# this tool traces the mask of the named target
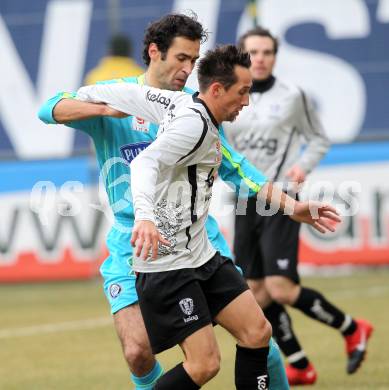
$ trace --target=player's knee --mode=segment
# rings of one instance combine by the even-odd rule
[[[132,372],[137,373],[142,373],[143,371],[147,371],[154,360],[154,357],[149,347],[134,343],[133,344],[124,346],[123,349],[124,356]]]
[[[272,328],[270,323],[267,319],[263,317],[259,322],[259,323],[254,326],[250,326],[245,329],[243,333],[240,335],[239,340],[240,345],[249,348],[258,348],[263,347],[268,345],[272,334]]]
[[[277,283],[266,283],[267,290],[272,300],[280,304],[293,304],[296,294],[296,289],[298,289],[297,285]]]
[[[207,381],[211,379],[216,376],[220,369],[220,355],[218,354],[212,357],[213,358],[208,359],[207,363],[203,365],[203,373],[207,379]]]
[[[282,289],[279,289],[275,288],[270,293],[272,300],[280,304],[290,304],[291,302],[288,292]]]
[[[196,362],[187,362],[189,366],[190,375],[195,382],[201,385],[205,384],[207,382],[217,375],[220,369],[220,353],[214,353],[206,357],[205,355],[200,361]]]
[[[274,285],[268,288],[271,299],[281,305],[291,305],[293,302],[293,298],[294,296],[293,291],[291,288],[287,288],[283,286]]]

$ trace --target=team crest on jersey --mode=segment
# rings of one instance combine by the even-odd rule
[[[138,131],[146,133],[150,132],[149,131],[149,122],[148,122],[143,119],[142,118],[133,116],[132,121],[132,130]]]
[[[193,299],[189,298],[185,298],[179,301],[179,305],[183,313],[189,316],[193,313],[194,308]]]
[[[137,143],[124,145],[120,147],[120,151],[122,156],[127,162],[129,164],[131,163],[134,158],[138,156],[140,152],[146,149],[151,143],[152,142],[141,142]]]
[[[122,290],[122,286],[121,288],[120,284],[115,283],[110,285],[109,290],[110,296],[114,299],[118,297]]]

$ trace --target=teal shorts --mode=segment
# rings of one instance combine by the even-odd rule
[[[136,277],[129,265],[128,266],[125,259],[114,261],[111,255],[104,262],[100,268],[100,272],[104,280],[103,288],[107,299],[111,307],[111,313],[114,314],[123,308],[138,302],[138,298],[135,286]]]
[[[132,269],[133,249],[130,243],[132,231],[123,232],[113,227],[109,233],[107,239],[107,245],[110,255],[103,263],[100,268],[100,272],[103,278],[104,282],[103,286],[106,297],[111,307],[111,314],[115,313],[123,308],[138,302],[138,298],[135,287],[136,275]]]

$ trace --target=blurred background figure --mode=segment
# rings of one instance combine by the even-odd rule
[[[347,372],[351,374],[356,372],[365,356],[367,340],[374,328],[364,320],[355,320],[330,302],[319,291],[302,286],[297,268],[300,224],[292,220],[280,210],[272,216],[265,211],[261,213],[255,198],[249,198],[245,214],[236,214],[234,249],[236,260],[265,315],[272,325],[273,334],[289,363],[286,369],[290,385],[308,385],[316,383],[317,374],[295,335],[291,320],[285,308],[288,305],[299,310],[309,317],[340,331],[345,339],[348,356]],[[241,35],[238,46],[250,54],[251,60],[250,70],[253,80],[250,92],[250,105],[244,108],[234,122],[223,124],[232,145],[271,180],[275,182],[280,181],[285,192],[290,191],[295,195],[299,186],[305,182],[307,176],[318,164],[329,149],[330,144],[317,115],[306,95],[300,88],[286,83],[273,75],[278,49],[278,41],[268,30],[258,26]]]
[[[103,81],[125,77],[134,77],[143,73],[143,69],[132,57],[133,54],[132,49],[132,42],[128,37],[122,34],[117,34],[112,36],[109,42],[109,50],[108,55],[103,57],[100,61],[98,65],[87,73],[85,79],[85,85],[93,84],[99,81]]]

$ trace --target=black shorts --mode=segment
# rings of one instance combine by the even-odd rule
[[[249,198],[247,205],[247,210],[246,215],[237,215],[235,221],[235,228],[234,249],[236,264],[242,268],[243,274],[246,279],[259,279],[269,276],[273,276],[277,275],[286,277],[299,284],[300,279],[297,271],[299,236],[300,223],[295,222],[287,216],[280,212],[272,216],[261,216],[256,211],[256,198]]]
[[[191,334],[212,322],[216,315],[235,298],[248,289],[247,284],[230,259],[223,257],[217,252],[213,258],[199,268],[188,268],[164,272],[146,273],[138,273],[136,284],[140,307],[150,341],[153,353],[159,353],[180,343]]]

